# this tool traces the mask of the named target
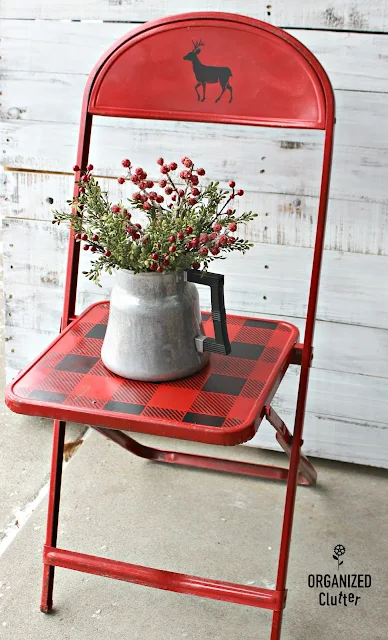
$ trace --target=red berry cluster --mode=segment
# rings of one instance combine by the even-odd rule
[[[83,172],[83,174],[80,179],[79,192],[80,194],[85,193],[85,188],[84,184],[89,182],[92,176],[91,175],[91,171],[93,171],[94,167],[92,164],[88,164],[86,168],[86,171]],[[77,173],[81,171],[80,167],[77,164],[73,166],[73,171]]]
[[[231,180],[230,182],[229,180],[229,186],[232,190],[232,194],[229,195],[230,199],[234,199],[235,196],[243,196],[244,194],[244,190],[242,189],[235,191],[235,181]]]
[[[186,182],[185,188],[177,187],[171,174],[178,169],[178,164],[175,162],[166,163],[164,159],[160,156],[156,161],[160,169],[160,173],[164,176],[158,182],[158,186],[164,190],[164,194],[171,198],[167,208],[173,208],[174,204],[180,205],[182,201],[191,206],[196,205],[201,192],[197,187],[199,183],[199,176],[205,176],[205,170],[201,168],[195,170],[192,160],[185,155],[181,160],[182,165],[187,168],[178,173],[180,178]],[[120,176],[118,179],[119,184],[124,184],[128,179],[140,189],[133,194],[133,199],[142,204],[142,208],[148,212],[154,207],[161,204],[165,201],[165,197],[155,191],[148,191],[155,186],[153,181],[147,179],[147,174],[143,168],[139,167],[133,170],[131,162],[128,158],[122,161],[122,166],[127,168],[128,172],[127,176]]]
[[[108,250],[106,250],[98,244],[99,242],[99,237],[97,234],[93,234],[90,238],[87,233],[75,233],[75,240],[78,241],[82,240],[86,243],[82,246],[84,250],[89,250],[93,253],[97,252],[102,253],[109,258],[111,256],[111,252]]]
[[[151,271],[156,271],[160,273],[164,271],[166,267],[170,266],[170,261],[169,257],[174,254],[183,246],[186,248],[191,241],[189,238],[191,238],[193,233],[193,227],[187,226],[184,231],[180,231],[175,234],[168,237],[168,252],[162,253],[158,253],[161,247],[161,243],[157,243],[151,255],[152,260],[149,267]]]
[[[148,270],[160,273],[173,269],[182,256],[186,256],[183,263],[197,269],[208,260],[219,255],[222,250],[230,250],[237,241],[236,248],[245,250],[243,241],[237,239],[231,234],[237,230],[238,220],[235,216],[235,210],[226,207],[235,197],[244,195],[243,189],[236,190],[235,180],[229,180],[230,192],[217,189],[217,183],[210,183],[209,190],[200,184],[200,178],[206,175],[205,169],[195,167],[193,162],[188,156],[183,156],[180,161],[183,168],[179,171],[177,161],[167,162],[161,156],[156,160],[161,176],[157,184],[149,178],[146,171],[141,167],[134,168],[128,158],[121,160],[126,173],[118,178],[118,183],[122,185],[129,181],[137,188],[130,200],[133,207],[145,211],[149,217],[149,224],[143,229],[141,224],[132,222],[132,214],[121,204],[110,205],[110,212],[122,218],[123,230],[129,242],[142,247],[142,256],[146,256],[145,264]],[[93,165],[89,164],[83,172],[77,164],[72,169],[81,174],[78,183],[79,190],[78,211],[83,214],[84,205],[88,203],[88,196],[98,185],[92,178]],[[98,233],[83,233],[75,233],[75,240],[85,242],[83,249],[102,254],[107,258],[111,258],[110,264],[114,264],[114,247],[101,244]],[[171,234],[163,238],[163,231],[166,227],[165,219],[169,221],[167,227]],[[208,210],[209,197],[215,197],[215,205]],[[252,215],[248,214],[242,221],[251,219]],[[226,200],[220,210],[217,205]],[[155,187],[162,189],[162,193],[156,191]],[[178,170],[179,178],[173,175]]]

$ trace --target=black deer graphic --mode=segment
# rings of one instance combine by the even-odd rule
[[[232,75],[231,70],[227,67],[221,67],[205,65],[197,58],[201,51],[200,47],[205,45],[201,40],[197,42],[192,41],[193,43],[193,49],[182,58],[192,62],[194,72],[197,82],[195,89],[199,101],[205,101],[205,94],[206,84],[214,84],[218,82],[221,86],[222,90],[220,96],[214,101],[218,103],[227,88],[230,92],[230,97],[229,102],[232,102],[233,96],[232,86],[229,83],[229,79]],[[203,89],[203,96],[201,100],[198,89],[201,85]]]

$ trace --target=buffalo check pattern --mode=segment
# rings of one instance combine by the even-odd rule
[[[151,383],[124,379],[108,371],[101,362],[100,353],[109,314],[109,302],[94,304],[74,321],[24,373],[20,374],[12,390],[14,395],[26,403],[32,401],[59,405],[64,408],[85,409],[94,414],[101,412],[101,425],[105,424],[102,416],[115,414],[146,422],[179,423],[190,429],[193,425],[226,430],[256,419],[280,373],[284,367],[299,336],[297,328],[285,322],[229,315],[227,319],[228,331],[232,349],[231,354],[227,356],[212,354],[208,365],[195,375],[171,382]],[[214,337],[212,318],[210,313],[203,313],[204,334]]]

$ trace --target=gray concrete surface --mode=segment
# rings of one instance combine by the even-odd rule
[[[4,404],[3,397],[3,391],[5,383],[4,366],[4,331],[0,329],[0,452],[0,550],[6,536],[12,534],[17,522],[23,520],[23,515],[43,487],[47,484],[49,477],[52,434],[52,421],[18,415],[10,412]],[[75,440],[80,438],[85,429],[83,425],[70,425],[67,434],[67,440]]]
[[[3,400],[3,391],[5,384],[4,327],[4,309],[2,255],[0,250],[0,425],[0,540],[0,553],[5,536],[14,534],[13,530],[18,526],[14,523],[23,519],[23,515],[49,479],[52,426],[50,421],[22,416],[11,413],[5,406]],[[75,425],[70,425],[67,435],[67,440],[77,440],[85,430],[85,426]],[[0,226],[0,247],[1,245],[1,224]]]
[[[3,404],[0,409],[0,503],[0,551],[2,541],[18,524],[14,524],[23,519],[23,514],[29,510],[29,506],[49,480],[52,433],[52,421],[12,414]],[[71,425],[67,434],[67,439],[74,441],[81,437],[85,429],[82,425]]]
[[[285,486],[273,482],[159,465],[137,459],[93,431],[65,468],[59,542],[61,547],[166,569],[268,587],[274,583]],[[388,637],[387,580],[388,576],[387,517],[387,472],[326,461],[316,461],[320,482],[315,488],[299,488],[288,583],[289,598],[285,614],[283,640],[384,640]],[[0,635],[3,640],[48,640],[54,637],[75,640],[129,638],[133,640],[237,640],[269,639],[270,613],[262,610],[165,592],[57,568],[55,596],[56,613],[46,616],[39,612],[41,561],[46,506],[43,501],[0,559]],[[371,574],[371,588],[348,589],[361,597],[357,605],[319,606],[319,591],[338,593],[337,589],[308,588],[308,574],[338,574],[332,548],[339,542],[346,547],[342,570],[349,574]],[[277,464],[285,461],[283,455],[240,447],[229,451],[217,448],[215,453]],[[177,443],[176,448],[206,449]],[[143,442],[157,441],[142,437]]]

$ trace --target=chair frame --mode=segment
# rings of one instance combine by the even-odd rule
[[[317,226],[304,340],[303,344],[296,344],[290,362],[301,366],[294,428],[292,436],[285,424],[269,404],[264,407],[264,416],[275,429],[277,440],[289,457],[289,469],[170,451],[163,451],[140,444],[120,430],[92,425],[95,430],[141,458],[159,462],[286,481],[287,485],[276,585],[273,590],[195,577],[107,559],[57,548],[57,538],[65,429],[65,421],[54,419],[54,429],[46,540],[44,551],[44,568],[41,610],[47,614],[53,607],[54,569],[58,566],[167,590],[268,609],[273,611],[271,640],[280,640],[283,611],[286,601],[286,582],[297,484],[313,485],[316,480],[316,472],[301,450],[309,375],[313,354],[313,341],[329,191],[335,117],[334,97],[330,81],[316,58],[298,41],[280,29],[254,19],[223,13],[179,14],[148,23],[132,31],[112,46],[92,71],[85,90],[79,136],[77,164],[83,169],[87,166],[93,115],[100,113],[93,105],[93,89],[101,71],[111,58],[130,40],[154,29],[168,29],[176,22],[199,20],[233,22],[251,26],[287,43],[295,56],[302,56],[310,65],[314,80],[321,88],[323,121],[310,124],[294,121],[283,126],[326,130],[325,134]],[[61,332],[77,318],[75,311],[80,245],[74,241],[74,233],[70,232],[63,311],[61,323]],[[185,114],[174,113],[169,119],[215,122],[229,122],[274,127],[279,126],[278,122],[265,122],[259,117],[248,123],[243,117],[231,119],[221,115],[204,118],[201,113]],[[147,117],[162,119],[168,117],[165,113],[155,111]],[[119,115],[113,110],[103,115]],[[75,183],[74,196],[78,196],[78,187]]]

